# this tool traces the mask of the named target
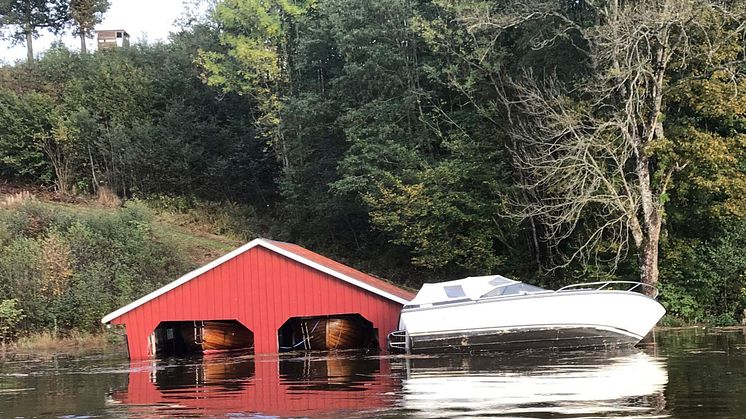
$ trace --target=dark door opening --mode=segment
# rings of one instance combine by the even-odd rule
[[[302,317],[295,317],[288,319],[278,331],[278,337],[280,352],[303,351],[316,351],[362,349],[378,349],[377,331],[370,322],[359,314],[341,314],[337,315]]]
[[[226,391],[238,391],[242,390],[251,384],[251,380],[255,374],[254,360],[249,357],[227,354],[223,356],[214,356],[206,357],[197,362],[190,360],[182,362],[174,362],[174,360],[162,360],[156,362],[164,368],[157,368],[151,376],[151,381],[160,390],[164,391],[175,398],[184,397],[184,391],[194,390],[202,396],[207,397],[214,396],[219,398],[225,395]]]
[[[352,357],[294,357],[280,361],[280,377],[290,391],[296,391],[301,392],[311,390],[356,390],[365,389],[366,383],[375,381],[376,373],[380,372],[380,359],[354,356]]]
[[[235,320],[193,321],[161,322],[150,337],[151,354],[158,357],[177,356],[193,354],[206,354],[233,351],[243,351],[253,353],[254,339],[253,332]]]

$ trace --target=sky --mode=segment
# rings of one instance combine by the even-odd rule
[[[159,40],[166,41],[169,33],[177,28],[173,22],[181,16],[184,9],[184,0],[110,0],[111,6],[105,15],[102,23],[97,25],[97,29],[125,29],[130,35],[132,42],[146,38],[150,43]],[[80,46],[79,38],[74,36],[69,32],[57,37],[49,33],[44,32],[40,37],[34,40],[34,51],[35,55],[47,49],[56,39],[60,39],[72,49],[79,50]],[[2,40],[0,44],[0,60],[10,63],[20,59],[25,59],[26,53],[25,43],[13,46],[9,41]],[[87,46],[90,51],[95,50],[95,34],[93,39],[88,39]]]

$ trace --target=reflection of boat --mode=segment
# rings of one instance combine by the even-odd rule
[[[486,357],[463,358],[463,363],[454,363],[454,359],[433,358],[413,359],[407,364],[407,377],[403,383],[403,407],[412,412],[412,416],[437,417],[449,417],[454,412],[469,412],[475,415],[488,415],[543,416],[582,416],[608,414],[615,416],[640,416],[644,413],[659,413],[665,409],[665,389],[668,382],[668,375],[664,362],[641,352],[590,357],[586,356],[549,359],[522,360],[515,356],[506,358]]]
[[[372,339],[375,335],[371,324],[358,316],[352,315],[342,315],[338,316],[323,316],[298,318],[290,322],[288,334],[280,338],[286,342],[282,345],[282,349],[303,350],[342,350],[367,348],[373,345]]]
[[[657,295],[657,290],[644,284],[635,282],[613,281],[571,285],[555,291],[547,290],[495,275],[424,285],[414,299],[405,305],[401,313],[400,329],[389,336],[390,346],[395,349],[403,349],[411,352],[497,350],[544,348],[576,348],[615,345],[635,345],[649,332],[666,311],[655,299],[635,291],[648,287]]]

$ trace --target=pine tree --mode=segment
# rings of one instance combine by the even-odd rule
[[[73,21],[74,31],[80,38],[81,48],[81,53],[85,54],[87,52],[86,47],[86,39],[91,37],[96,24],[100,23],[105,12],[109,9],[110,5],[109,0],[71,0],[70,5],[70,17]]]
[[[39,29],[47,29],[57,33],[64,29],[68,15],[68,3],[64,0],[0,0],[0,26],[7,30],[11,39],[18,43],[25,42],[27,47],[27,60],[30,64],[33,60],[33,39],[39,36]]]

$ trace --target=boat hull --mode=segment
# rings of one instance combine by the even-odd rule
[[[370,339],[372,331],[371,326],[351,316],[320,316],[300,319],[292,325],[292,345],[294,349],[318,351],[339,350],[358,349],[372,346]]]
[[[406,331],[407,346],[410,352],[469,352],[486,350],[565,349],[635,345],[649,332],[665,312],[662,306],[652,298],[633,292],[601,291],[573,291],[557,293],[550,292],[410,309],[402,310],[400,328]]]
[[[639,342],[640,338],[617,330],[588,326],[547,325],[542,327],[508,328],[485,330],[466,330],[440,334],[420,335],[410,338],[410,344],[413,351],[420,353],[495,351],[510,351],[532,349],[574,349],[598,347],[616,347],[633,346]]]
[[[246,333],[245,328],[238,324],[225,322],[213,321],[205,321],[202,325],[202,337],[201,348],[204,353],[211,353],[221,351],[228,351],[249,349],[253,347],[253,337],[250,333]]]

